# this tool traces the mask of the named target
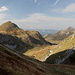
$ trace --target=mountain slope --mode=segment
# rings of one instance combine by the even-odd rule
[[[19,55],[15,53],[11,50],[1,44],[0,45],[0,75],[64,75],[62,74],[66,75],[70,74],[71,75],[75,75],[75,67],[73,66],[58,65],[50,65],[43,63],[40,62],[32,59],[28,57],[24,56],[23,58],[23,56],[19,56]]]
[[[75,33],[73,34],[63,41],[58,45],[54,47],[51,51],[53,51],[53,55],[52,53],[46,61],[47,62],[52,63],[56,62],[56,60],[61,62],[55,63],[58,64],[65,62],[68,58],[72,58],[70,57],[75,55]],[[75,61],[73,61],[73,62],[69,60],[69,61],[67,64],[71,63],[70,62],[75,63]],[[73,56],[73,58],[74,58],[74,57]],[[73,64],[71,64],[71,65],[72,65]]]
[[[45,75],[43,69],[42,71],[39,65],[38,67],[38,63],[35,62],[30,60],[26,57],[25,59],[22,57],[13,52],[9,49],[0,44],[0,58],[1,56],[0,63],[0,75],[26,75],[24,74],[28,75],[32,74],[30,75],[39,75],[37,74],[41,75]],[[33,66],[34,65],[36,66]],[[41,71],[40,72],[40,70],[41,70]]]
[[[67,41],[66,39],[65,42],[62,40],[62,43],[60,43],[59,45],[57,45],[54,47],[54,46],[49,46],[44,48],[44,49],[43,48],[38,50],[36,49],[37,51],[31,50],[26,52],[26,53],[24,53],[26,55],[34,58],[40,60],[40,61],[45,61],[50,55],[55,54],[55,51],[56,53],[64,51],[64,50],[67,50],[70,49],[72,47],[72,43],[74,43],[75,40],[71,40],[72,37],[74,37],[74,34],[73,34],[75,29],[71,27],[68,28],[62,31],[60,31],[55,34],[52,35],[52,37],[51,37],[52,39],[55,38],[57,40],[57,38],[54,37],[59,37],[60,40],[62,36],[62,38],[65,38],[69,36],[70,36],[70,38],[67,38],[67,39],[70,39]],[[54,61],[53,61],[54,64],[54,61],[55,61],[56,57],[58,58],[59,54],[56,54],[57,56],[54,55],[54,56],[52,56],[51,58],[50,57],[51,61],[52,61],[53,58],[54,58]],[[69,35],[73,34],[72,36]],[[69,33],[68,35],[67,33]],[[33,51],[32,53],[31,51]],[[55,35],[53,36],[53,35]],[[63,43],[63,45],[62,44]],[[58,49],[60,49],[58,50]],[[54,56],[56,56],[54,57]],[[74,45],[75,45],[75,44]],[[51,58],[52,58],[52,59]],[[49,59],[48,60],[49,60]]]
[[[56,32],[58,33],[53,34],[50,36],[46,37],[46,39],[51,40],[58,41],[63,40],[71,35],[75,32],[75,29],[71,27],[68,27],[67,29]]]
[[[12,40],[11,37],[5,35],[9,35],[12,36],[13,38],[15,37],[18,38],[18,39],[15,40],[14,42],[16,42],[16,44],[13,44],[14,46],[16,45],[17,46],[16,44],[19,44],[20,45],[20,42],[17,42],[18,41],[18,39],[21,40],[24,43],[20,46],[21,47],[21,46],[25,48],[26,47],[26,49],[29,49],[37,46],[47,45],[49,43],[43,38],[42,35],[38,32],[37,31],[28,31],[28,30],[23,30],[18,27],[18,26],[10,21],[9,21],[5,23],[0,26],[0,33],[1,33],[1,36],[2,37],[1,40],[5,40],[1,43],[9,45],[9,46],[12,45],[12,43],[13,41],[10,42],[10,38]],[[25,42],[26,46],[24,45],[24,46],[22,46]],[[10,44],[8,42],[10,42]],[[11,47],[8,47],[11,48]],[[28,45],[30,45],[28,46]],[[29,46],[31,46],[29,47]],[[28,48],[27,47],[28,47]],[[24,50],[24,49],[23,50]]]
[[[40,61],[45,61],[46,60],[46,62],[48,62],[54,64],[55,62],[57,62],[56,64],[58,64],[58,63],[60,64],[60,63],[63,63],[65,60],[71,56],[73,51],[72,51],[73,46],[75,45],[75,37],[74,37],[75,36],[75,33],[73,32],[74,34],[73,34],[70,36],[68,38],[62,41],[60,44],[57,45],[54,45],[54,46],[47,46],[47,47],[41,48],[42,49],[38,48],[28,51],[26,53],[23,54],[34,58],[40,60]],[[64,30],[65,33],[69,31],[71,32],[73,29],[70,27],[68,29]],[[62,55],[62,59],[57,60]],[[63,59],[65,54],[66,54],[65,59]],[[55,61],[56,59],[57,61]],[[70,54],[68,55],[68,54]],[[53,55],[51,56],[51,55]],[[50,60],[48,61],[48,60]],[[64,35],[64,34],[63,34]],[[70,49],[71,49],[71,50]],[[50,56],[50,57],[49,57]],[[48,58],[49,57],[49,58]],[[46,59],[47,59],[47,60]],[[59,62],[60,61],[60,62]]]
[[[14,36],[3,34],[0,33],[0,43],[4,44],[4,45],[13,50],[21,54],[21,53],[25,52],[29,49],[33,48],[33,46],[29,45],[21,40],[21,39],[15,36]]]
[[[8,31],[16,30],[20,29],[18,26],[10,21],[9,21],[5,23],[3,23],[0,27],[0,31],[5,31],[10,32]]]

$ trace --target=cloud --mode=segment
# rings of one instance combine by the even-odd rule
[[[62,11],[66,13],[71,12],[75,12],[75,3],[73,3],[69,5],[63,10]]]
[[[63,13],[70,13],[75,12],[75,3],[71,3],[73,4],[70,4],[63,9],[55,9],[51,10],[54,12]]]
[[[0,12],[7,11],[9,9],[5,6],[3,6],[0,8]]]
[[[34,3],[37,3],[37,0],[34,0]]]
[[[18,24],[21,28],[32,29],[63,29],[68,27],[72,25],[74,28],[75,26],[75,19],[68,18],[64,18],[56,17],[48,16],[45,14],[39,13],[35,13],[30,15],[26,18],[20,19],[14,20],[16,19],[12,20],[12,21]]]
[[[60,0],[56,0],[56,1],[53,5],[53,6],[57,5]]]

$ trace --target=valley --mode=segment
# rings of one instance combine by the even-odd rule
[[[0,75],[75,75],[75,0],[0,0]]]
[[[3,23],[0,27],[0,58],[1,56],[0,63],[0,74],[3,75],[26,75],[24,74],[28,75],[32,74],[30,75],[60,75],[64,74],[65,75],[70,74],[74,75],[75,74],[74,69],[75,71],[75,66],[72,65],[75,65],[75,58],[74,60],[75,56],[75,29],[71,27],[68,28],[64,30],[60,31],[58,31],[58,32],[45,37],[42,36],[38,31],[34,31],[24,30],[20,29],[16,24],[11,22],[12,21],[7,21],[9,22]],[[52,41],[53,39],[53,43]],[[13,67],[14,66],[16,67]]]

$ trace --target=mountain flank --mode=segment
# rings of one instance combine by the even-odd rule
[[[59,54],[61,55],[61,54],[65,54],[65,51],[71,49],[71,47],[73,47],[73,45],[72,44],[74,43],[74,40],[71,40],[72,37],[74,36],[74,31],[75,31],[75,29],[71,27],[67,28],[68,29],[63,30],[56,33],[57,33],[52,35],[52,37],[51,37],[52,39],[49,39],[50,43],[53,38],[55,38],[54,43],[58,42],[59,43],[60,42],[60,44],[57,45],[56,44],[51,46],[44,46],[44,47],[42,47],[41,48],[39,47],[39,48],[30,49],[30,50],[24,53],[24,55],[26,55],[34,58],[40,60],[40,61],[46,61],[46,60],[48,57],[51,58],[49,60],[52,61],[54,56],[54,59],[56,59],[56,57],[58,58],[59,57]],[[58,37],[59,39],[61,39],[61,38],[63,39],[61,44],[61,40],[57,40],[57,38],[54,37]],[[68,56],[66,53],[66,57]],[[69,39],[67,42],[66,40]],[[54,60],[53,63],[56,61]],[[67,51],[67,52],[70,52],[70,51]],[[64,40],[66,41],[64,42]],[[63,43],[63,45],[61,45]],[[61,54],[59,52],[61,52]],[[52,54],[53,56],[51,56]],[[71,56],[70,54],[69,56]],[[49,57],[50,55],[51,57]],[[57,54],[55,55],[55,54]],[[56,56],[56,55],[58,55]],[[73,35],[72,34],[73,34]],[[68,37],[68,38],[67,37]],[[70,38],[69,37],[70,37]],[[66,39],[67,38],[67,39]],[[74,44],[75,45],[75,44]],[[64,51],[64,52],[63,51]],[[72,52],[71,53],[72,53]],[[68,53],[69,54],[69,53]],[[54,55],[53,54],[54,54]],[[51,59],[51,60],[50,60]]]
[[[0,42],[6,46],[11,49],[16,50],[16,52],[20,53],[20,54],[27,51],[29,49],[39,46],[47,45],[51,43],[49,43],[44,39],[40,33],[36,31],[32,31],[24,30],[21,29],[15,24],[10,21],[9,21],[5,23],[0,26]]]
[[[51,40],[56,41],[61,41],[67,38],[75,32],[75,29],[72,27],[68,27],[67,29],[59,31],[56,33],[48,36],[47,34],[46,39],[46,40],[51,41],[49,40],[53,41]]]
[[[64,75],[62,74],[66,75],[70,74],[71,75],[75,75],[75,67],[73,66],[71,66],[67,65],[69,66],[63,65],[51,65],[43,63],[40,62],[32,59],[26,56],[24,56],[24,57],[19,55],[15,53],[11,50],[4,46],[5,45],[0,44],[0,75]]]
[[[74,56],[75,58],[75,33],[72,34],[72,35],[67,38],[59,44],[57,45],[52,49],[50,50],[54,53],[52,54],[47,58],[46,62],[59,64],[65,63],[63,64],[69,64],[73,65],[71,64],[75,65],[74,62],[75,64]]]

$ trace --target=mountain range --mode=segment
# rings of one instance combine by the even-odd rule
[[[55,64],[59,64],[57,63],[62,64],[62,63],[67,64],[71,64],[71,65],[75,63],[74,59],[75,53],[74,54],[75,50],[73,49],[75,46],[75,35],[74,30],[72,34],[73,35],[68,36],[68,38],[64,37],[67,39],[62,40],[62,42],[57,45],[54,45],[50,46],[50,45],[45,47],[33,49],[29,51],[28,51],[25,53],[24,54],[28,56],[32,57],[41,61],[45,61],[46,63]],[[73,29],[70,27],[68,28],[67,28],[70,32],[71,30],[68,29]],[[66,30],[65,29],[65,31],[66,31]],[[66,32],[65,33],[66,35]],[[65,35],[64,34],[64,36],[65,36]],[[70,60],[70,58],[71,58],[71,59]],[[56,60],[57,60],[57,61],[56,62]],[[72,60],[72,61],[71,62],[71,60]],[[67,61],[68,61],[68,62],[67,63]]]
[[[57,32],[51,35],[49,34],[44,35],[44,38],[48,41],[54,42],[57,41],[55,42],[59,41],[59,42],[67,38],[75,32],[75,29],[72,27],[68,27],[68,28]]]
[[[45,40],[40,33],[36,31],[23,30],[16,25],[17,24],[10,22],[12,21],[7,21],[9,22],[3,23],[0,27],[0,75],[31,75],[29,74],[34,75],[75,75],[75,29],[71,27],[68,28],[64,30],[62,30],[54,34],[47,36],[46,36]],[[56,43],[56,41],[60,41],[60,43],[56,44],[51,43],[51,39],[52,40]]]
[[[33,31],[37,31],[43,36],[47,34],[53,34],[57,32],[58,31],[60,30],[54,29],[27,29],[27,30],[31,31],[35,30]],[[24,30],[26,30],[25,28]]]

